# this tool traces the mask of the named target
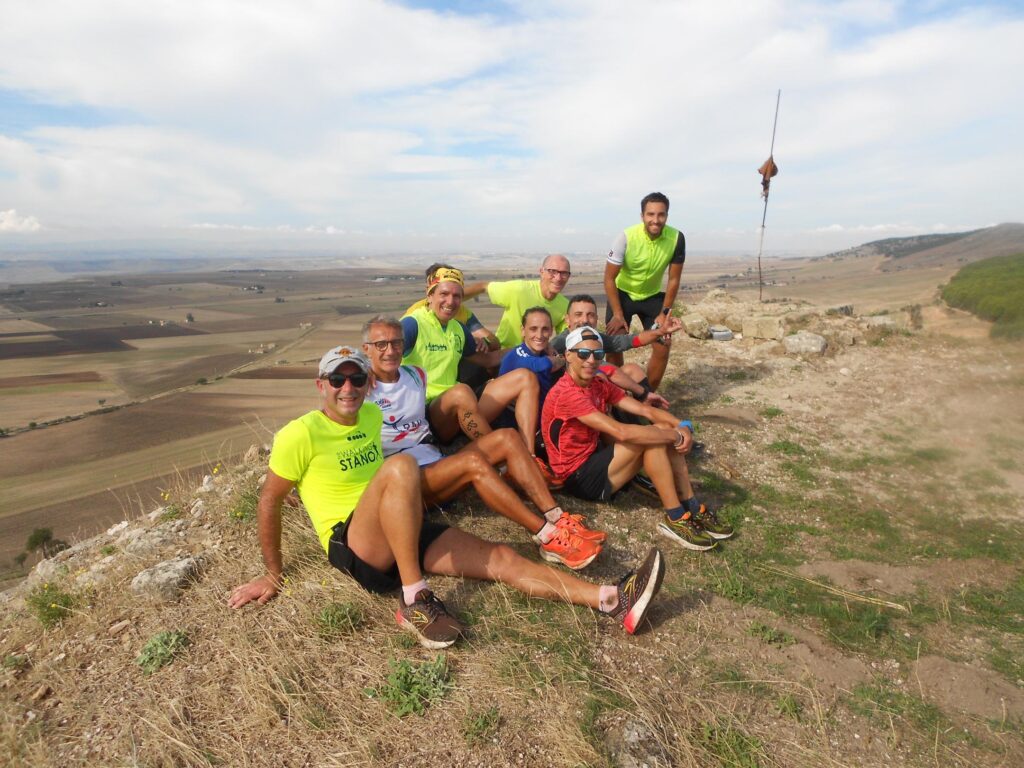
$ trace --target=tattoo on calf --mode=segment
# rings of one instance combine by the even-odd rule
[[[472,411],[465,411],[462,416],[462,421],[465,433],[472,439],[479,439],[482,435]]]

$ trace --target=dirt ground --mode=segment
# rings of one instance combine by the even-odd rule
[[[678,342],[664,389],[675,413],[695,419],[705,450],[691,461],[698,493],[737,527],[737,536],[710,553],[684,552],[656,534],[659,504],[629,488],[607,505],[557,498],[610,534],[604,553],[583,575],[597,582],[613,581],[652,544],[662,548],[669,570],[646,627],[633,638],[587,611],[526,600],[507,589],[446,578],[431,582],[473,626],[469,640],[446,654],[454,688],[422,716],[396,717],[367,691],[384,687],[393,663],[434,658],[403,642],[393,626],[391,599],[365,595],[326,566],[299,509],[286,522],[285,558],[292,566],[287,592],[265,608],[229,613],[222,603],[232,585],[260,571],[255,530],[225,513],[238,497],[226,489],[197,516],[146,525],[185,530],[208,559],[203,577],[179,602],[159,607],[122,596],[135,573],[161,556],[114,558],[73,619],[41,636],[16,600],[0,632],[0,653],[27,661],[0,674],[0,696],[9,712],[0,724],[0,741],[22,765],[154,764],[341,765],[697,766],[1003,766],[1024,764],[1022,636],[1024,441],[1024,349],[978,337],[968,316],[926,311],[922,331],[873,334],[817,357],[792,357],[761,341]],[[536,556],[521,531],[467,494],[445,515],[448,521]],[[155,631],[187,629],[191,644],[182,658],[149,677],[134,662]],[[319,611],[340,602],[364,616],[354,633],[327,644],[318,632]],[[99,539],[93,557],[118,550],[118,542]],[[244,379],[239,386],[280,386],[285,380]],[[69,583],[90,571],[87,560],[68,574]],[[260,467],[230,482],[251,483]],[[179,541],[165,555],[189,548]]]

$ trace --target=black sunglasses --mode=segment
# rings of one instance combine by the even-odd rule
[[[605,359],[605,350],[601,349],[593,350],[585,348],[577,348],[572,350],[581,360],[586,361],[592,356],[599,361]]]
[[[333,388],[338,389],[343,388],[346,382],[351,382],[352,386],[356,388],[360,388],[366,385],[368,381],[368,374],[360,371],[349,374],[341,373],[333,373],[325,377],[328,382]]]

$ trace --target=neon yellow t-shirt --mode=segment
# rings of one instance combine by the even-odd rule
[[[680,234],[678,230],[666,225],[657,239],[652,240],[647,233],[645,226],[642,222],[625,229],[627,245],[622,266],[615,280],[616,286],[634,301],[642,301],[660,292],[664,274],[673,257]]]
[[[327,551],[332,528],[338,523],[348,519],[383,460],[381,441],[382,413],[375,404],[366,400],[360,408],[355,426],[344,426],[330,419],[321,411],[312,411],[284,426],[275,436],[268,466],[278,476],[296,483],[297,489],[323,547]]]
[[[499,340],[503,349],[515,347],[521,343],[522,316],[526,310],[536,306],[544,307],[551,313],[555,334],[567,328],[565,317],[569,303],[565,296],[558,294],[551,300],[545,299],[541,293],[539,280],[514,280],[510,281],[493,281],[488,284],[487,292],[491,303],[506,308],[495,334]]]

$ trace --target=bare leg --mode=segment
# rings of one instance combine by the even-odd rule
[[[524,558],[507,545],[492,543],[455,528],[450,528],[433,542],[427,550],[424,559],[425,568],[432,573],[466,577],[503,583],[530,596],[563,601],[599,609],[599,586],[584,581],[567,572],[561,571]]]
[[[664,376],[666,370],[671,348],[672,336],[666,338],[667,344],[656,342],[651,345],[651,354],[647,368],[647,376],[649,385],[653,391],[657,389]]]
[[[537,427],[539,408],[539,385],[536,375],[526,369],[516,369],[488,383],[482,393],[479,402],[479,412],[488,422],[492,421],[510,404],[515,402],[516,421],[524,443],[532,454]]]
[[[384,572],[397,563],[402,585],[414,584],[422,579],[418,555],[422,513],[420,475],[417,463],[411,456],[399,454],[386,459],[367,487],[353,512],[348,531],[348,546],[362,561]]]
[[[518,496],[502,479],[488,461],[485,455],[470,445],[456,454],[422,469],[423,498],[429,502],[444,501],[453,497],[471,484],[488,507],[523,527],[531,534],[536,534],[544,526],[544,520],[529,510]],[[483,439],[488,439],[500,433],[492,433]],[[502,430],[508,434],[512,430]]]
[[[520,441],[513,438],[513,431],[508,429],[492,432],[469,446],[481,452],[493,467],[505,462],[508,468],[508,477],[519,486],[540,512],[546,512],[557,505],[529,450]]]
[[[481,415],[476,398],[472,390],[464,384],[457,384],[430,402],[428,415],[431,426],[438,438],[443,442],[448,442],[457,435],[460,430],[473,441],[492,431],[486,418]]]
[[[634,381],[638,383],[642,381],[647,376],[647,372],[640,366],[634,363],[629,363],[620,366],[620,370]]]
[[[672,509],[681,505],[676,487],[677,478],[675,465],[670,458],[670,453],[676,453],[663,446],[639,446],[629,443],[616,443],[614,449],[613,457],[608,469],[608,474],[614,489],[618,490],[634,477],[642,464],[653,483],[665,508]],[[685,459],[682,463],[682,470],[685,474]],[[685,484],[689,487],[688,476]],[[691,491],[688,497],[693,495]]]
[[[608,477],[615,491],[620,489],[633,478],[642,466],[644,451],[643,447],[634,445],[630,443],[613,443],[613,456],[608,468]]]
[[[694,492],[690,480],[685,456],[668,447],[666,450],[670,460],[675,480],[675,486],[678,491],[681,498],[688,499],[694,497]]]

